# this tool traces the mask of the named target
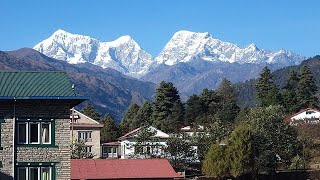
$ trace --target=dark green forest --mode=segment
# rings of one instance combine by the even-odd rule
[[[280,91],[282,91],[286,84],[289,74],[290,70],[294,70],[294,71],[298,72],[301,67],[305,65],[308,66],[313,75],[315,79],[315,85],[320,88],[320,56],[318,55],[316,56],[308,59],[302,62],[300,65],[287,67],[277,70],[272,73],[273,75],[273,80],[275,84]],[[251,79],[253,80],[247,80],[247,81],[235,84],[234,86],[236,93],[237,99],[237,103],[241,108],[248,107],[253,107],[257,105],[257,102],[255,97],[256,91],[254,87],[254,85],[256,81],[256,79]],[[320,97],[320,93],[319,91],[316,93],[317,97]]]

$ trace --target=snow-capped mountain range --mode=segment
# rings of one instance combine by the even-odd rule
[[[59,60],[63,60],[68,62],[71,64],[77,64],[87,62],[106,68],[109,67],[117,70],[127,75],[135,77],[139,77],[139,76],[147,73],[153,61],[152,56],[146,52],[129,36],[123,36],[113,41],[109,42],[101,42],[96,39],[84,35],[72,34],[60,29],[55,32],[47,39],[46,39],[32,48],[48,56]]]
[[[199,33],[187,31],[177,31],[158,56],[154,58],[140,47],[130,36],[123,36],[111,42],[102,42],[88,36],[73,34],[60,29],[55,32],[48,38],[33,47],[36,50],[50,57],[60,60],[66,61],[73,64],[88,62],[105,68],[110,67],[130,76],[140,78],[161,64],[165,64],[171,66],[183,62],[201,61],[212,62],[225,62],[232,63],[236,62],[242,64],[248,63],[259,64],[264,63],[273,64],[277,64],[281,67],[300,64],[299,63],[306,58],[293,52],[284,50],[272,51],[260,49],[253,44],[245,47],[239,47],[238,45],[222,41],[214,37],[208,33]]]

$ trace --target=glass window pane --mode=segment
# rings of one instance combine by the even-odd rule
[[[21,168],[23,167],[19,168],[18,169],[18,180],[27,180],[27,168]]]
[[[41,168],[41,180],[51,180],[50,168],[48,167],[45,167]]]
[[[29,175],[30,179],[31,180],[39,180],[39,169],[38,168],[34,168],[32,167],[28,169],[30,169],[29,173],[30,171],[30,177]]]
[[[30,136],[30,143],[39,143],[39,128],[38,130],[39,124],[37,123],[31,123],[29,124],[30,126],[30,134],[29,132]]]
[[[26,123],[19,123],[18,126],[18,143],[21,144],[26,144],[27,142],[26,132],[27,128],[26,127]]]
[[[42,135],[41,140],[42,138],[42,143],[46,143],[46,144],[50,143],[50,124],[48,123],[43,123],[42,126]]]

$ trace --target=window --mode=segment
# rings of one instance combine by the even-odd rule
[[[39,144],[45,144],[43,145],[53,144],[52,139],[54,136],[51,131],[52,131],[52,126],[53,126],[52,122],[46,122],[48,121],[43,122],[37,121],[26,121],[20,122],[20,120],[17,124],[17,128],[18,144]]]
[[[83,132],[78,132],[78,140],[82,140],[88,142],[92,141],[91,136],[92,132],[90,131],[81,131]]]
[[[117,152],[117,147],[109,147],[103,146],[103,157],[112,158],[116,158],[118,157]]]
[[[52,167],[18,167],[18,172],[17,170],[18,176],[18,180],[53,180],[52,175]]]
[[[315,111],[306,111],[306,114],[311,114],[315,113]]]
[[[84,149],[85,153],[89,154],[90,153],[92,152],[92,146],[84,146]]]

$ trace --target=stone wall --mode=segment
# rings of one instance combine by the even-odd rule
[[[7,119],[5,116],[5,122],[3,123],[1,123],[1,144],[2,150],[0,150],[0,160],[2,163],[2,168],[0,168],[1,173],[0,174],[0,179],[3,180],[12,179],[12,158],[13,152],[12,154],[13,142],[12,144],[13,138],[12,139],[13,132],[13,128],[12,124],[13,120],[11,119]]]
[[[16,158],[15,162],[51,162],[55,163],[56,171],[56,180],[70,180],[70,133],[69,110],[69,105],[63,101],[51,101],[45,100],[41,101],[29,100],[18,100],[14,107],[12,102],[9,101],[0,103],[0,116],[5,116],[5,123],[2,123],[1,128],[1,143],[4,149],[0,151],[0,162],[1,160],[4,168],[0,168],[0,179],[5,180],[1,176],[10,175],[12,176],[12,141],[13,121],[14,113],[16,118],[46,118],[55,119],[55,147],[16,147]]]

